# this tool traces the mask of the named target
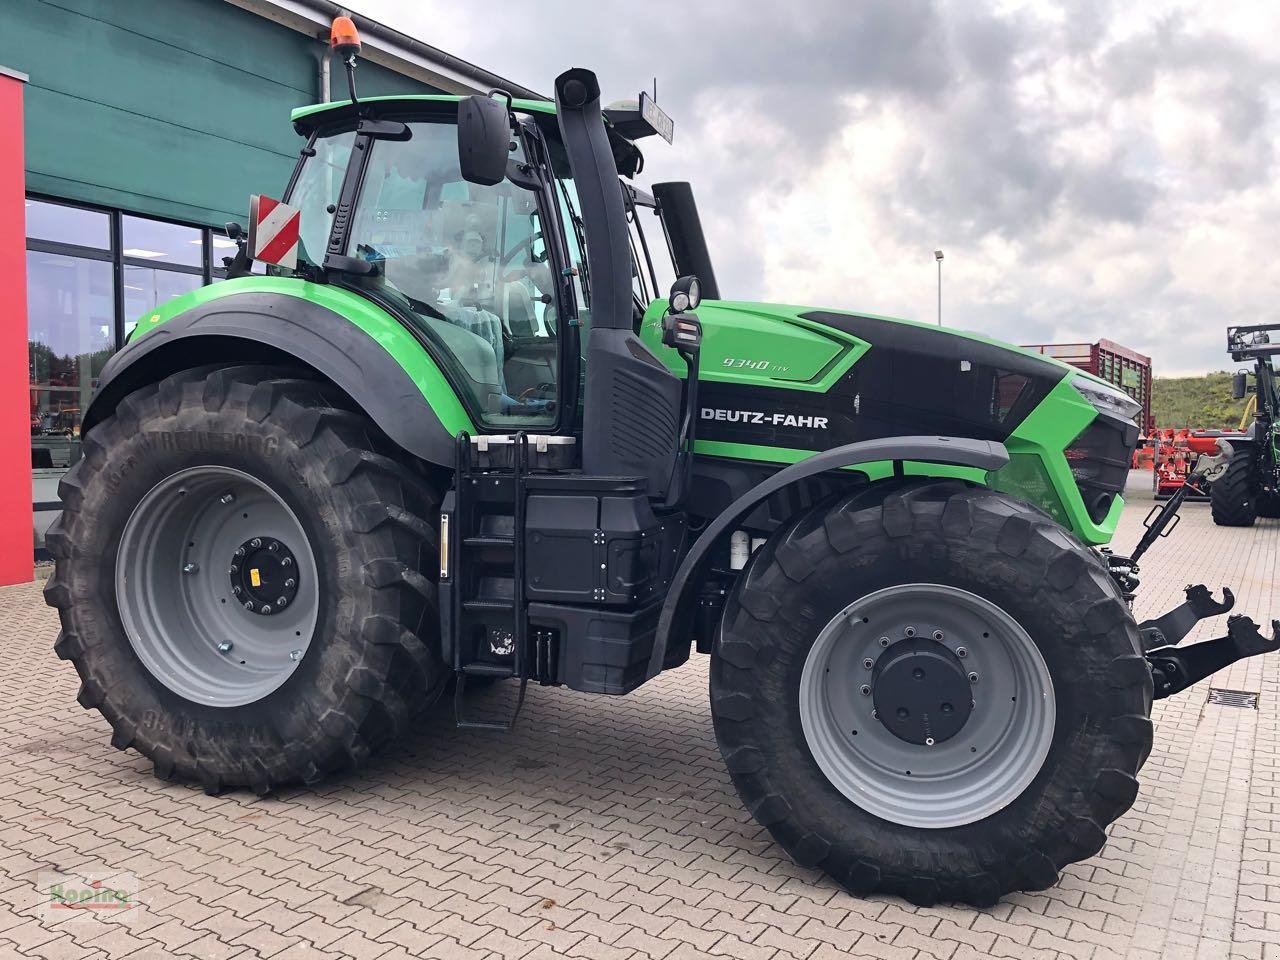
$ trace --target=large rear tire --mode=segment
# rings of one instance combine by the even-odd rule
[[[248,365],[186,371],[133,393],[85,439],[84,457],[59,485],[65,510],[46,536],[57,565],[44,594],[61,616],[57,655],[73,663],[81,679],[80,704],[99,710],[113,728],[112,743],[151,758],[157,776],[197,780],[209,792],[244,786],[261,793],[291,782],[313,782],[331,772],[356,767],[405,728],[411,717],[435,698],[449,677],[440,657],[435,583],[437,492],[420,471],[395,459],[392,445],[338,390],[293,371]]]
[[[720,749],[745,805],[799,864],[820,868],[855,894],[894,893],[920,905],[949,900],[988,906],[1009,891],[1053,886],[1062,866],[1095,855],[1105,843],[1104,827],[1132,806],[1138,787],[1136,775],[1150,750],[1152,682],[1130,611],[1097,557],[1040,511],[1005,495],[953,481],[925,481],[884,493],[874,488],[812,511],[758,550],[727,605],[711,668],[712,711]]]
[[[1223,475],[1214,481],[1210,489],[1211,512],[1214,523],[1221,526],[1248,527],[1253,525],[1259,512],[1256,471],[1254,467],[1253,450],[1241,449],[1236,452]]]

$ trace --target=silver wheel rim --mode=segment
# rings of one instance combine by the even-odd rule
[[[234,707],[260,700],[282,685],[300,664],[313,638],[319,609],[317,569],[311,546],[295,514],[272,489],[247,473],[223,466],[202,466],[181,471],[161,481],[140,500],[125,525],[116,558],[115,583],[117,604],[124,629],[135,653],[151,674],[171,691],[191,701],[217,707]],[[266,614],[245,609],[231,574],[237,550],[255,539],[282,549],[297,572],[285,605]]]
[[[1016,799],[1039,773],[1052,743],[1056,713],[1052,681],[1042,655],[1025,630],[1006,612],[971,592],[945,585],[916,583],[881,589],[848,605],[823,628],[805,660],[799,690],[799,709],[804,734],[813,757],[832,785],[858,807],[884,820],[908,826],[938,829],[968,824],[994,814]],[[925,746],[901,740],[875,716],[875,697],[867,692],[876,662],[900,637],[937,637],[971,673],[972,711],[960,731],[943,742]]]

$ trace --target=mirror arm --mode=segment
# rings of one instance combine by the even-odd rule
[[[506,179],[516,186],[526,190],[536,191],[541,189],[542,183],[534,167],[530,164],[510,159],[507,164]]]
[[[681,448],[677,454],[672,483],[664,508],[674,510],[683,505],[692,486],[698,402],[700,347],[702,334],[700,323],[693,312],[675,313],[669,311],[663,318],[663,344],[677,351],[686,364],[687,373],[685,383],[684,417],[680,430]],[[684,337],[679,336],[683,326]]]

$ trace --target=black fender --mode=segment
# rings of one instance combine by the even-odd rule
[[[104,364],[98,387],[82,420],[82,436],[111,414],[122,399],[135,390],[181,370],[212,363],[258,362],[299,362],[327,378],[350,396],[391,440],[415,456],[440,466],[454,465],[454,440],[410,376],[380,344],[353,323],[323,306],[302,298],[246,291],[218,298],[183,312],[129,343]]]
[[[990,471],[999,469],[1009,463],[1009,456],[1003,444],[994,441],[932,436],[902,436],[861,441],[829,449],[778,471],[732,503],[711,522],[683,558],[674,575],[661,610],[646,679],[656,676],[663,668],[668,640],[674,632],[682,641],[688,633],[697,586],[705,575],[714,547],[763,501],[789,485],[825,472],[872,462],[909,461],[968,467]]]

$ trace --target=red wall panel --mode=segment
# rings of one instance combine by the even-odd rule
[[[33,580],[33,528],[29,413],[25,233],[23,124],[23,81],[0,73],[0,586]]]

